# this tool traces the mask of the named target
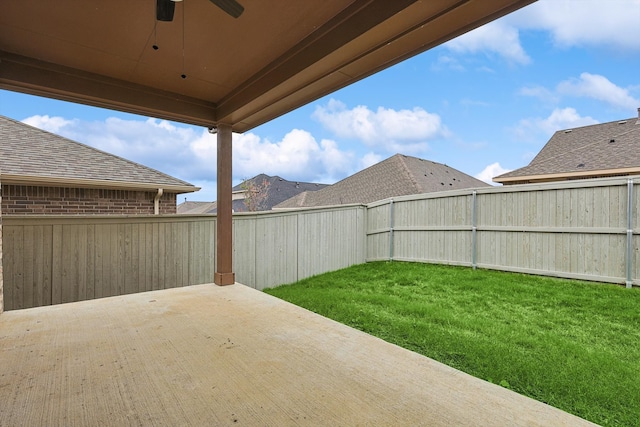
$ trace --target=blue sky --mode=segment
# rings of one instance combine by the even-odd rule
[[[396,153],[411,155],[443,163],[486,181],[499,174],[527,165],[556,130],[635,117],[640,104],[640,0],[540,0],[534,4],[281,117],[244,134],[234,134],[234,183],[261,173],[280,176],[288,180],[333,183]],[[202,128],[0,90],[0,114],[13,118],[154,168],[201,187],[201,192],[181,196],[178,200],[215,200],[215,138]]]

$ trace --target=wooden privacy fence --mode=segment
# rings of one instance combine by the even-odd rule
[[[4,302],[6,310],[25,308],[139,292],[213,282],[215,262],[215,216],[172,216],[103,217],[3,216],[4,276]],[[365,206],[348,206],[328,209],[234,215],[234,269],[237,281],[257,289],[292,282],[316,274],[365,262]]]
[[[234,270],[236,274],[236,281],[258,289],[294,282],[310,276],[365,262],[365,253],[366,207],[361,205],[290,211],[264,212],[234,215]]]
[[[640,284],[640,220],[640,177],[478,189],[401,197],[372,204],[234,215],[234,269],[237,281],[258,289],[289,283],[317,274],[373,260],[398,260],[450,264],[632,285]],[[7,310],[212,282],[215,263],[215,216],[174,216],[127,217],[29,217],[3,216],[4,284],[4,303]]]
[[[535,274],[625,284],[629,287],[640,282],[639,228],[639,177],[577,181],[532,185],[509,186],[401,197],[371,204],[368,208],[367,249],[367,261],[380,260],[399,260],[461,265]]]
[[[44,216],[33,217],[3,216],[3,231],[4,302],[6,310],[32,307],[210,282],[214,273],[215,217],[199,218],[171,216],[105,217],[66,217]]]

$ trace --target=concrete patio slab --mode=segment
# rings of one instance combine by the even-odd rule
[[[592,424],[554,408],[519,395],[247,287],[237,284],[224,287],[202,285],[9,312],[0,315],[0,425],[5,426],[212,426],[216,425],[273,426],[301,425],[352,426],[584,426]]]

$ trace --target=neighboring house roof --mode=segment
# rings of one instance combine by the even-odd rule
[[[190,214],[194,215],[217,214],[217,202],[190,201],[186,201],[177,205],[177,214]],[[244,212],[247,210],[243,200],[232,200],[232,212]]]
[[[496,183],[511,184],[550,181],[636,174],[640,174],[640,117],[594,125],[557,131],[539,153],[528,166],[509,172],[493,178]]]
[[[275,209],[303,207],[326,206],[356,203],[367,203],[398,196],[488,186],[485,182],[479,180],[446,165],[406,155],[397,154],[393,156],[321,190],[314,192],[304,192],[276,206]]]
[[[282,202],[303,192],[314,192],[329,186],[325,184],[294,181],[289,181],[278,176],[271,176],[264,174],[260,174],[244,182],[251,181],[261,192],[266,186],[266,197],[262,202],[259,210],[270,210],[275,206]],[[243,183],[233,187],[233,192],[240,192],[244,190]],[[243,209],[235,211],[247,211],[244,200],[241,200]]]
[[[190,201],[186,201],[177,205],[177,214],[204,214],[212,212],[215,212],[217,206],[217,202],[206,202]]]
[[[232,188],[232,192],[241,198],[233,199],[232,206],[234,212],[248,212],[244,197],[246,189],[243,183],[248,182],[254,183],[256,189],[263,191],[266,187],[266,197],[261,202],[258,210],[263,211],[270,210],[276,205],[302,192],[313,192],[327,187],[327,184],[323,184],[293,181],[289,181],[278,176],[271,176],[264,174],[260,174]],[[177,214],[209,214],[217,212],[217,202],[190,202],[186,201],[178,205],[177,210]]]
[[[120,189],[154,189],[163,188],[164,192],[181,193],[193,192],[200,189],[189,183],[172,177],[156,170],[54,134],[6,117],[0,116],[0,176],[3,184],[62,186]]]

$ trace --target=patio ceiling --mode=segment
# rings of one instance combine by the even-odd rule
[[[300,1],[280,0],[240,0],[246,11],[236,20],[207,0],[186,0],[177,4],[173,22],[157,22],[155,18],[156,0],[22,0],[3,3],[0,15],[0,88],[204,126],[229,125],[234,131],[243,132],[345,86],[535,1],[531,0],[331,0]]]

